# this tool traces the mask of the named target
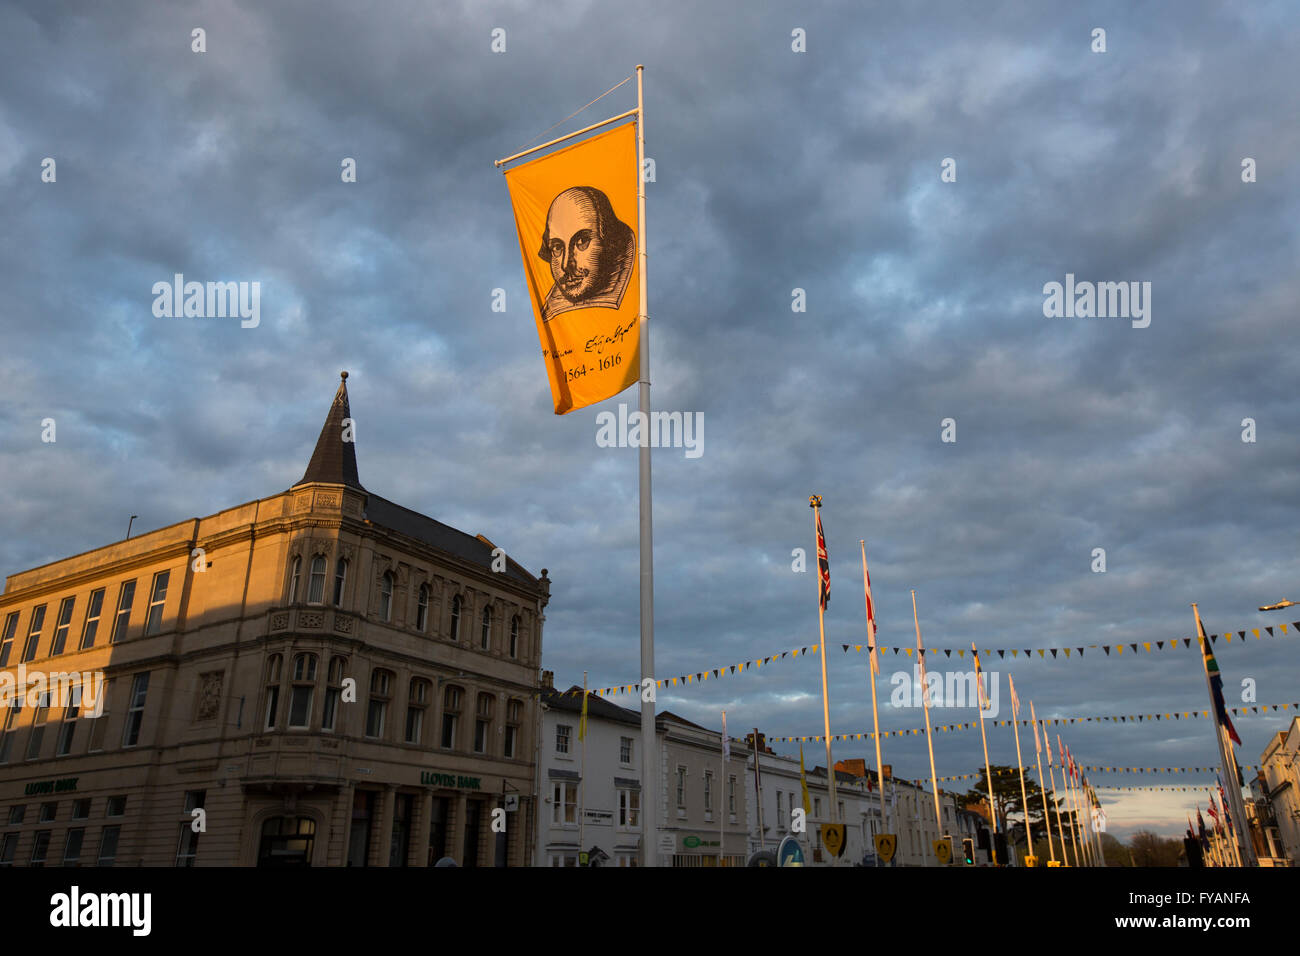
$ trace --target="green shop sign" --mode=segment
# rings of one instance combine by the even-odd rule
[[[420,784],[449,788],[477,790],[481,789],[480,778],[460,775],[423,771],[420,777]]]
[[[71,791],[75,791],[79,777],[35,782],[27,784],[24,793],[28,795],[35,795]]]
[[[714,840],[706,840],[694,835],[688,835],[683,838],[683,845],[687,848],[695,848],[703,846],[708,847],[719,847],[721,842]]]

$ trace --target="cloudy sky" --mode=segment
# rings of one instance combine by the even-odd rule
[[[7,574],[121,539],[131,514],[142,531],[282,491],[301,476],[338,380],[347,368],[362,482],[371,490],[498,544],[554,581],[543,658],[560,683],[625,684],[639,677],[636,451],[596,447],[596,417],[636,392],[558,418],[553,414],[503,178],[493,165],[645,63],[651,336],[654,407],[703,414],[704,454],[654,453],[658,676],[692,673],[818,642],[815,577],[791,571],[793,549],[814,549],[808,494],[822,494],[833,587],[827,618],[833,733],[871,730],[866,656],[837,649],[865,639],[858,542],[865,537],[884,646],[912,644],[911,588],[927,646],[1023,649],[1189,638],[1196,600],[1212,633],[1291,622],[1256,606],[1300,597],[1296,423],[1300,136],[1294,4],[1034,4],[818,4],[799,12],[668,0],[618,12],[597,3],[234,3],[59,5],[21,0],[0,7],[0,285],[4,290],[0,385],[0,572]],[[994,659],[1006,713],[1006,675],[1044,716],[1129,715],[1209,706],[1195,652],[1103,654]],[[819,666],[813,656],[662,693],[659,704],[702,723],[783,735],[821,733]],[[1070,725],[1063,734],[1082,764],[1165,767],[1217,763],[1210,723]],[[1260,705],[1300,701],[1297,634],[1217,645],[1231,706],[1249,677]],[[177,272],[189,279],[261,282],[261,321],[155,318],[151,286]],[[1045,318],[1043,285],[1080,280],[1150,282],[1152,320]],[[1104,793],[1113,832],[1180,829],[1194,795]],[[938,774],[973,773],[981,761],[977,731],[936,735]],[[903,777],[929,773],[923,737],[886,741],[885,757]],[[920,710],[889,706],[890,676],[912,662],[889,654],[880,683],[885,728],[921,727]],[[1240,718],[1246,765],[1288,718]],[[560,128],[562,132],[636,105],[631,83]],[[1094,775],[1098,784],[1205,784],[1202,776]],[[1015,762],[1010,728],[990,729],[993,762]],[[972,708],[936,710],[937,724],[974,719]],[[57,420],[57,442],[41,443],[41,419]],[[343,158],[356,159],[358,182],[340,182]],[[56,159],[57,182],[41,182],[43,158]],[[206,53],[192,52],[192,29],[206,30]],[[856,744],[836,746],[835,758],[868,755]],[[806,290],[806,312],[791,311],[793,289]],[[955,159],[956,182],[940,181],[944,159]]]

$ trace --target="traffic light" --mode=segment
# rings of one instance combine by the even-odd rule
[[[964,861],[966,865],[974,865],[974,842],[971,838],[966,838],[962,841],[964,856]]]
[[[978,848],[989,852],[990,848],[989,832],[987,828],[980,827],[977,831]]]
[[[1004,832],[998,831],[994,836],[994,844],[997,861],[1000,866],[1005,866],[1009,861],[1006,838]]]

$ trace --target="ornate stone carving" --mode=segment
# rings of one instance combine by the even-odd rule
[[[321,629],[323,622],[323,614],[315,612],[304,612],[299,615],[299,626],[304,629]]]
[[[224,671],[200,673],[195,719],[199,721],[212,720],[218,717],[223,687]]]
[[[353,629],[353,620],[349,617],[345,617],[341,615],[337,615],[334,619],[333,625],[335,632],[346,634],[351,634]]]
[[[276,631],[288,629],[289,623],[289,616],[287,612],[280,612],[272,615],[271,622],[271,630]]]

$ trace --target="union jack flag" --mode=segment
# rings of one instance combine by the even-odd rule
[[[829,603],[830,582],[828,558],[820,514],[820,508],[815,508],[816,516],[816,528],[819,574],[819,595],[820,607],[824,611]]]

